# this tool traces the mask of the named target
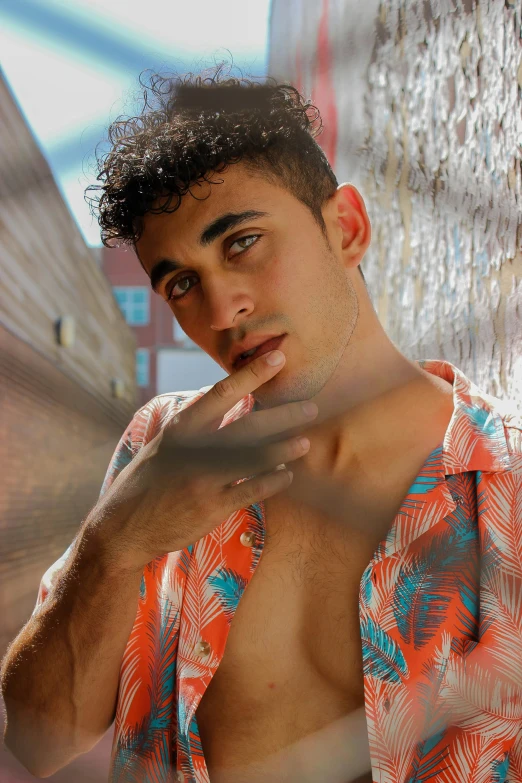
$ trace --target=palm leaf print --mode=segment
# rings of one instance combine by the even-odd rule
[[[140,600],[145,601],[147,593],[146,592],[146,584],[145,580],[144,575],[142,575],[140,585]]]
[[[464,470],[465,471],[471,460],[476,446],[480,439],[471,425],[465,410],[460,407],[455,409],[454,417],[452,425],[452,435],[450,448],[445,450],[445,461],[446,469],[453,473],[458,473]]]
[[[522,520],[522,493],[520,489],[520,479],[514,472],[498,476],[495,482],[489,482],[487,490],[490,499],[489,516],[489,523],[495,532],[497,546],[502,556],[503,569],[509,569],[512,573],[522,576],[522,537],[520,533],[520,520]]]
[[[509,768],[509,755],[506,753],[504,758],[502,759],[495,760],[492,765],[492,772],[491,783],[504,783],[506,779]]]
[[[117,446],[101,487],[99,497],[101,498],[112,484],[121,471],[130,463],[133,457],[132,444],[132,422],[122,436]]]
[[[472,474],[453,476],[447,481],[453,495],[457,492],[458,505],[447,520],[452,532],[449,539],[449,544],[454,550],[458,571],[456,586],[460,594],[461,605],[457,610],[458,630],[458,637],[477,640],[479,632],[479,591],[480,569],[480,553],[478,528],[476,520],[477,512],[476,485]]]
[[[189,731],[190,745],[191,751],[193,756],[203,757],[203,749],[199,732],[199,729],[197,724],[196,715],[194,714],[191,720]]]
[[[150,754],[147,760],[146,769],[145,773],[142,779],[143,783],[170,783],[171,779],[171,769],[172,763],[170,757],[170,739],[168,733],[165,732],[158,736],[155,742],[154,752]]]
[[[496,576],[500,566],[504,566],[504,559],[497,545],[497,537],[489,530],[485,528],[482,533],[481,540],[481,555],[480,566],[482,575],[486,581]]]
[[[497,413],[492,413],[486,403],[469,405],[461,400],[455,410],[455,417],[452,424],[452,431],[451,446],[445,453],[445,462],[448,469],[455,473],[468,470],[477,448],[486,449],[494,458],[500,458],[506,447],[504,431],[500,418]]]
[[[413,764],[413,772],[407,779],[406,783],[425,783],[431,779],[438,776],[446,767],[444,764],[448,756],[448,748],[445,746],[437,750],[436,749],[446,733],[442,731],[422,742],[418,744],[417,757]]]
[[[482,594],[482,598],[480,602],[480,615],[478,636],[480,640],[490,629],[494,625],[498,622],[497,609],[490,601],[491,597],[492,589],[497,582],[501,567],[505,563],[496,545],[496,539],[487,528],[483,530],[481,537],[481,553],[480,564],[481,578],[483,583]]]
[[[170,737],[166,731],[156,735],[151,743],[149,720],[146,715],[140,723],[128,731],[125,740],[119,741],[113,756],[110,780],[120,783],[171,783]]]
[[[477,516],[482,528],[481,537],[481,560],[480,564],[481,572],[486,579],[496,574],[500,565],[504,568],[505,558],[505,554],[502,548],[502,543],[498,535],[499,531],[496,525],[493,530],[487,520],[495,513],[495,508],[491,508],[489,501],[489,490],[482,489],[477,494]],[[477,470],[476,477],[477,486],[483,485],[483,474]]]
[[[156,577],[157,571],[165,568],[165,562],[167,558],[167,555],[159,555],[148,563],[145,567],[147,571],[151,574],[152,577]]]
[[[180,693],[178,704],[178,730],[177,734],[178,764],[180,768],[183,772],[186,780],[194,783],[201,778],[196,776],[195,764],[199,761],[203,760],[203,751],[199,735],[199,731],[194,713],[190,719],[188,718],[193,708],[193,694],[188,700]],[[192,743],[196,739],[195,748],[196,752],[194,757]]]
[[[250,572],[253,573],[258,565],[262,551],[262,546],[264,539],[264,507],[262,503],[255,503],[248,507],[247,511],[248,519],[247,530],[254,533],[256,537],[256,542],[252,549],[252,561],[250,567]]]
[[[458,588],[462,604],[462,608],[459,607],[457,611],[458,629],[459,636],[468,639],[477,640],[479,635],[479,599],[478,578],[468,581],[468,574],[465,574],[458,579]]]
[[[206,579],[217,596],[228,622],[231,623],[240,599],[246,587],[247,582],[242,576],[231,569],[221,567]]]
[[[441,692],[441,698],[452,716],[453,723],[465,731],[469,731],[486,736],[490,740],[494,738],[512,739],[519,733],[522,717],[522,703],[519,686],[506,681],[497,675],[487,663],[487,668],[473,661],[473,657],[482,648],[479,644],[465,661],[455,656],[450,658]]]
[[[378,770],[378,783],[396,783],[404,780],[411,763],[417,737],[417,723],[415,719],[414,701],[411,694],[405,686],[393,686],[391,704],[388,698],[390,694],[390,685],[370,676],[366,680],[366,713],[368,728],[368,736],[374,770]]]
[[[148,666],[151,677],[150,695],[151,699],[151,728],[156,729],[168,729],[172,710],[171,697],[175,689],[175,678],[176,656],[178,644],[178,610],[168,600],[163,603],[159,625],[159,633],[156,638],[158,624],[155,618],[150,620],[148,624],[148,635],[155,643],[153,656],[149,656],[149,662]]]
[[[413,642],[415,650],[421,649],[434,635],[446,618],[448,607],[454,595],[461,561],[461,554],[455,546],[449,546],[453,542],[447,530],[434,536],[427,546],[418,554],[413,555],[412,560],[401,569],[394,593],[394,612],[401,638],[408,644]]]
[[[114,750],[111,765],[111,774],[110,779],[119,783],[142,783],[146,778],[146,760],[137,754],[145,742],[148,735],[148,719],[146,715],[140,723],[127,730],[125,737],[120,737]]]
[[[519,733],[514,742],[509,754],[509,783],[522,783],[522,733]]]
[[[190,780],[194,779],[195,773],[194,766],[192,762],[192,757],[189,734],[178,730],[177,739],[177,744],[180,762],[179,765],[185,775]]]
[[[189,545],[188,547],[181,552],[178,562],[177,566],[183,575],[187,576],[189,571],[190,561],[193,549],[193,545]]]
[[[423,706],[425,718],[422,733],[423,739],[417,743],[414,759],[406,783],[425,783],[447,768],[446,760],[448,755],[448,747],[442,743],[446,734],[447,718],[447,713],[439,697],[446,667],[447,659],[450,650],[449,635],[443,634],[443,651],[437,650],[435,658],[431,658],[424,664],[422,672],[423,678],[418,684],[419,701]]]
[[[489,578],[483,587],[481,595],[481,610],[487,620],[490,633],[490,641],[488,647],[492,665],[498,671],[501,676],[509,678],[515,683],[520,683],[522,672],[522,663],[520,657],[520,651],[522,647],[522,597],[521,580],[499,570],[494,578]]]
[[[361,579],[360,588],[360,599],[362,606],[366,609],[369,605],[371,600],[372,594],[372,577],[373,575],[371,567],[367,567],[365,570]]]
[[[471,422],[473,430],[494,456],[500,456],[505,448],[505,437],[502,424],[497,414],[493,414],[491,410],[487,407],[476,404],[472,406],[463,406],[463,409],[468,416]]]
[[[148,688],[150,700],[150,710],[139,723],[118,740],[113,759],[113,780],[128,783],[167,783],[170,779],[170,745],[169,732],[172,716],[172,696],[175,690],[175,670],[178,636],[177,629],[178,615],[169,601],[165,601],[158,620],[156,616],[157,612],[153,610],[147,624],[148,630],[147,634],[153,643],[152,654],[149,659],[150,684]]]
[[[440,511],[438,504],[428,503],[424,500],[414,500],[408,503],[404,502],[392,526],[386,535],[384,556],[388,556],[405,548],[427,531],[433,528],[441,518]]]
[[[441,783],[493,783],[495,771],[493,766],[496,762],[498,755],[498,744],[491,741],[485,736],[468,733],[465,737],[459,736],[455,740],[451,750],[451,766],[441,773]]]
[[[397,683],[408,676],[408,668],[402,652],[400,648],[393,638],[374,622],[370,616],[361,622],[361,628],[364,674],[370,674],[377,679]]]
[[[194,546],[191,559],[190,572],[186,582],[183,601],[183,622],[185,626],[184,635],[188,634],[188,626],[191,630],[190,633],[199,636],[204,635],[204,630],[222,611],[216,596],[207,581],[208,577],[215,569],[217,565],[222,563],[220,548],[211,537],[207,536],[199,540]]]
[[[401,558],[388,558],[373,567],[368,567],[361,582],[361,606],[364,611],[368,610],[376,624],[386,632],[396,627],[393,611],[393,604],[392,597],[401,567]]]
[[[413,494],[426,494],[435,488],[441,481],[441,467],[442,445],[432,451],[422,468],[414,483],[411,486],[407,494],[409,496]]]

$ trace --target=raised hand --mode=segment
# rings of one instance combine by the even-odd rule
[[[236,510],[267,498],[287,488],[292,480],[292,474],[285,466],[308,452],[309,442],[298,433],[317,416],[317,407],[312,403],[296,402],[265,410],[253,412],[220,429],[224,415],[243,398],[274,377],[284,365],[284,356],[279,350],[261,356],[218,383],[197,401],[174,418],[126,467],[94,508],[86,521],[101,548],[110,557],[116,556],[121,567],[138,570],[157,556],[182,549],[205,535]]]

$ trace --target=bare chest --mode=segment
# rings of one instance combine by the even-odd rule
[[[286,747],[361,706],[364,700],[359,612],[359,588],[361,576],[373,553],[375,543],[311,512],[296,513],[275,504],[267,504],[267,538],[259,565],[237,608],[230,630],[224,657],[198,708],[197,718],[207,763],[213,766],[229,765],[246,756],[257,758]]]

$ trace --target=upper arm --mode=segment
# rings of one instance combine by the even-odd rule
[[[147,430],[147,423],[149,419],[148,410],[149,404],[137,411],[118,442],[105,474],[99,496],[100,498],[105,493],[121,472],[131,461],[141,446],[146,442]],[[47,570],[43,575],[40,582],[36,603],[32,613],[33,617],[37,614],[57,579],[74,545],[74,540],[64,552]]]

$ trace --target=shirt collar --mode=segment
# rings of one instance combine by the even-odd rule
[[[483,392],[458,369],[450,363],[445,361],[430,360],[417,362],[422,369],[451,383],[453,388],[454,411],[444,438],[442,454],[442,461],[446,475],[475,471],[490,472],[504,472],[512,468],[502,418],[498,409],[499,401]]]

